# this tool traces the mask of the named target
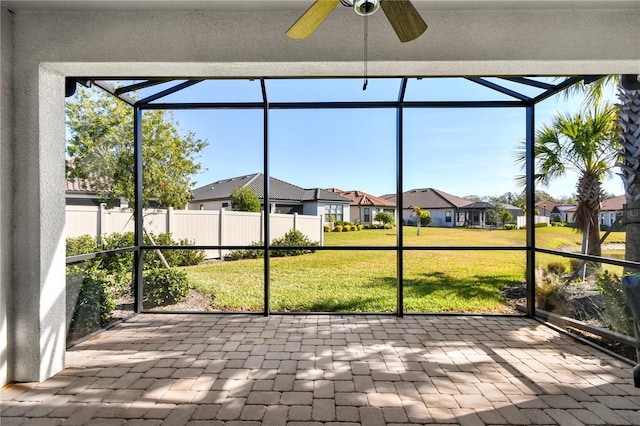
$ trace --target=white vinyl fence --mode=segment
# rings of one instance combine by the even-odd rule
[[[220,210],[178,210],[170,209],[150,209],[143,212],[144,227],[149,232],[156,234],[170,232],[174,240],[186,239],[196,245],[247,245],[264,239],[264,223],[263,212],[255,213]],[[133,212],[129,209],[107,209],[102,206],[66,206],[66,220],[65,231],[66,237],[76,237],[82,235],[98,236],[115,232],[121,233],[134,231]],[[323,244],[323,216],[288,214],[270,214],[270,234],[271,240],[282,237],[291,229],[297,229],[311,240]],[[222,258],[229,250],[205,250],[206,258]]]
[[[547,225],[550,225],[550,219],[548,216],[536,215],[534,217],[535,224],[540,223],[547,223]],[[526,227],[526,216],[517,216],[517,229],[520,229]]]

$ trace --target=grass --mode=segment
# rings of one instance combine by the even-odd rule
[[[415,228],[407,227],[404,231],[404,312],[504,312],[508,310],[501,296],[501,289],[524,281],[526,256],[524,251],[476,251],[414,250],[418,246],[472,246],[525,247],[526,236],[525,230],[493,230],[434,228],[421,228],[421,235],[417,237]],[[304,311],[311,312],[395,312],[397,299],[396,281],[397,255],[395,250],[357,251],[324,250],[302,256],[270,259],[270,310],[276,312]],[[262,258],[230,262],[215,262],[185,268],[195,289],[213,296],[212,309],[236,311],[263,311],[264,265]],[[396,243],[396,230],[362,230],[364,231],[325,234],[325,246],[365,245],[370,246],[390,246]],[[568,228],[551,227],[536,229],[537,246],[555,249],[575,248],[579,251],[581,235]],[[557,256],[538,254],[536,258],[539,264],[562,260]],[[607,242],[624,242],[624,233],[613,233]]]

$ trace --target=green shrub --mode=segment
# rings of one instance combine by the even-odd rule
[[[336,225],[334,228],[334,232],[342,232],[343,230],[343,226],[341,225]]]
[[[331,232],[331,225],[325,225],[323,226],[324,232]]]
[[[431,217],[430,216],[430,212],[426,210],[422,210],[419,215],[420,225],[424,227],[428,226],[432,221]]]
[[[179,302],[185,299],[189,291],[189,286],[186,272],[181,270],[175,269],[157,268],[145,272],[144,276],[143,293],[143,299],[147,307],[158,306],[172,304]]]
[[[359,231],[364,229],[364,225],[360,224],[357,226]]]
[[[343,227],[343,231],[346,232],[352,231],[351,230],[351,225],[347,224],[346,223]]]
[[[609,321],[609,328],[614,331],[625,334],[629,336],[634,336],[634,322],[633,313],[627,302],[627,299],[622,286],[621,278],[615,274],[611,274],[606,269],[599,279],[596,285],[596,289],[604,296],[603,307],[606,315]]]
[[[507,230],[515,230],[517,228],[517,224],[507,223],[505,224],[504,225],[504,229]]]
[[[93,253],[98,251],[98,247],[97,242],[95,238],[89,235],[84,235],[77,237],[70,237],[66,238],[66,257],[73,256],[83,254]]]
[[[188,249],[184,249],[182,250],[175,250],[179,253],[178,258],[178,266],[187,266],[196,265],[203,262],[206,259],[204,250]],[[194,244],[194,241],[190,241],[186,239],[183,239],[178,242],[178,245],[183,246],[189,246]]]
[[[546,222],[538,222],[540,223],[536,223],[535,226],[537,228],[548,227],[548,223]]]
[[[562,227],[566,226],[564,222],[558,221],[552,221],[551,224],[551,226],[556,227]]]
[[[73,238],[66,238],[66,256],[118,249],[135,246],[135,240],[133,231],[124,233],[113,233],[102,236],[99,243],[89,235],[85,235]],[[163,255],[170,266],[186,266],[198,264],[205,260],[204,250],[188,249],[162,250]],[[124,267],[130,270],[133,260],[133,252],[103,256],[99,261],[101,268],[113,271],[119,271]],[[170,233],[163,233],[156,235],[152,233],[151,235],[156,245],[167,246],[186,246],[193,245],[192,241],[185,239],[175,241]],[[154,250],[146,250],[144,256],[145,269],[153,269],[163,266],[159,257]],[[146,234],[143,241],[145,245],[152,245],[150,240]]]
[[[276,247],[281,246],[310,246],[314,247],[319,245],[319,243],[312,241],[299,230],[292,229],[286,233],[283,237],[273,240],[272,246]],[[269,252],[271,257],[279,257],[296,256],[316,251],[304,248],[306,249],[283,249],[281,250],[273,249]]]
[[[291,247],[299,246],[308,247],[316,247],[320,243],[309,240],[301,231],[292,229],[286,233],[283,237],[273,240],[271,246],[274,247],[280,247],[284,246]],[[254,242],[250,245],[256,247],[255,249],[235,250],[230,252],[225,258],[225,260],[258,259],[264,256],[263,242]],[[270,257],[279,257],[296,256],[316,251],[308,248],[302,249],[272,249],[270,251]]]
[[[74,307],[70,325],[69,334],[90,332],[108,324],[113,311],[116,307],[117,303],[113,295],[111,288],[114,284],[114,277],[106,271],[93,267],[85,270],[77,300]]]
[[[546,269],[547,272],[555,274],[559,276],[565,275],[566,271],[566,267],[564,263],[557,261],[554,262],[551,262],[547,264]]]
[[[256,259],[264,257],[264,250],[263,248],[264,244],[261,240],[260,242],[253,242],[249,245],[256,248],[254,249],[248,249],[232,250],[225,256],[225,260],[229,260]]]

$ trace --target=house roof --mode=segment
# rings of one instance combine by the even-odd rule
[[[468,205],[472,203],[472,201],[455,196],[442,191],[431,188],[424,188],[420,189],[412,189],[403,193],[403,204],[404,208],[411,208],[414,206],[418,206],[423,209],[433,209],[456,208],[460,208]],[[389,200],[395,201],[395,195],[392,200],[391,197],[387,198]]]
[[[264,200],[264,179],[262,173],[256,173],[217,181],[207,185],[194,189],[191,201],[196,202],[220,200],[226,200],[230,199],[234,189],[238,187],[244,187],[253,189],[261,201]],[[345,203],[352,200],[320,188],[305,189],[300,187],[273,177],[269,177],[270,191],[270,200],[277,202],[303,202],[307,201],[328,202],[338,202]]]
[[[470,204],[464,206],[465,209],[489,209],[494,207],[491,203],[482,201],[477,201],[479,202],[474,202]]]
[[[622,195],[612,198],[603,201],[601,205],[601,211],[622,211],[626,202],[626,195]]]
[[[359,190],[354,190],[346,191],[336,188],[328,188],[329,192],[335,193],[352,200],[351,205],[354,206],[363,206],[386,207],[395,207],[395,202],[379,197],[377,197]]]
[[[81,179],[77,177],[72,178],[66,178],[66,187],[65,189],[67,194],[96,194],[95,190],[91,189],[90,182],[85,179]]]
[[[479,202],[474,202],[470,204],[463,206],[464,209],[492,209],[496,205],[489,202],[481,201],[477,201]],[[521,208],[510,204],[503,203],[499,203],[499,206],[506,210],[514,211],[515,210],[522,210]]]

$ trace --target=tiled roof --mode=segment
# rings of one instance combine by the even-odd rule
[[[432,209],[459,208],[464,207],[472,203],[472,201],[455,196],[442,191],[431,188],[424,188],[420,189],[413,189],[403,193],[403,208],[411,208],[414,206],[418,206],[424,209]]]
[[[337,188],[329,188],[328,190],[333,193],[335,193],[352,200],[351,205],[356,206],[365,206],[388,207],[395,207],[395,202],[390,201],[381,197],[377,197],[359,190],[345,191],[341,190]]]
[[[95,190],[91,189],[89,181],[75,177],[76,178],[66,179],[66,193],[70,193],[95,194]]]
[[[222,180],[197,188],[193,192],[192,202],[200,201],[221,200],[230,199],[233,191],[236,187],[247,187],[253,189],[260,200],[264,200],[264,178],[262,172],[249,175],[241,176]],[[269,178],[270,188],[270,200],[277,202],[287,202],[322,201],[349,202],[350,200],[320,188],[306,189],[278,179],[271,177]]]
[[[466,209],[489,209],[494,207],[491,203],[487,202],[479,201],[478,202],[474,202],[463,207]]]
[[[604,200],[601,205],[601,211],[621,211],[626,203],[626,195],[622,195],[610,199]]]

